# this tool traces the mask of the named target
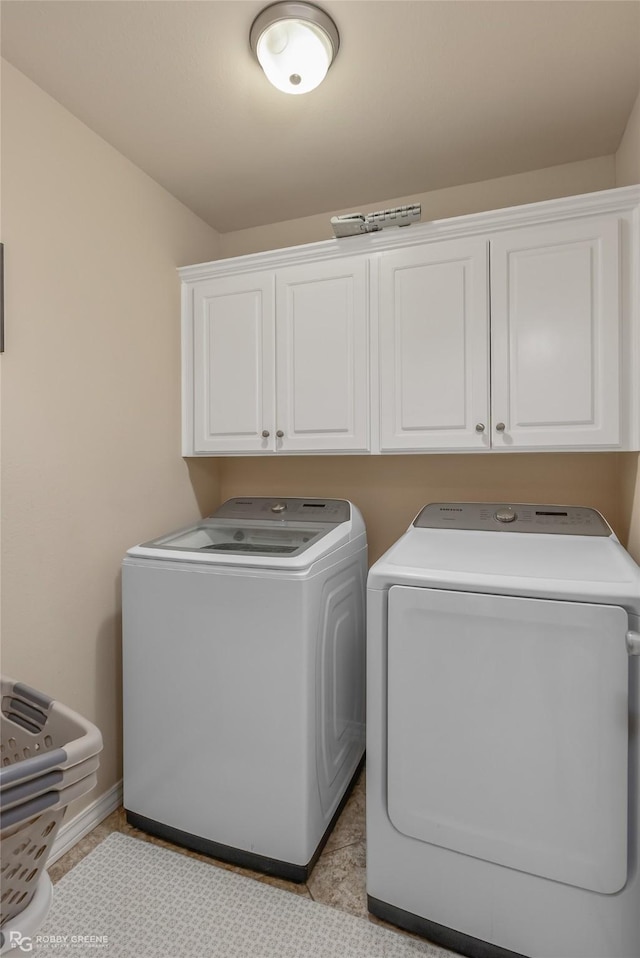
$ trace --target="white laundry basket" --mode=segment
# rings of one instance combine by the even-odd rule
[[[47,916],[53,898],[53,887],[46,870],[42,870],[29,903],[24,909],[3,925],[0,934],[1,943],[0,948],[0,955],[12,954],[18,956],[26,950],[32,950],[30,946],[34,937],[42,926]]]
[[[0,766],[0,837],[2,860],[0,875],[0,954],[11,949],[10,931],[18,929],[22,935],[31,935],[45,918],[51,899],[51,884],[45,870],[46,861],[69,803],[95,787],[103,736],[95,726],[65,706],[28,686],[2,676],[0,715],[1,727]]]

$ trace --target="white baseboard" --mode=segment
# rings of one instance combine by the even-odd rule
[[[50,865],[65,854],[87,834],[122,804],[122,779],[110,789],[72,819],[62,824],[52,848],[46,863]]]

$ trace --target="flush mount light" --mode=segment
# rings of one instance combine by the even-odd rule
[[[250,30],[250,41],[251,47],[268,79],[277,89],[290,94],[302,94],[311,91],[321,83],[338,51],[339,45],[339,35],[336,25],[326,13],[314,5],[303,2],[278,2],[264,9],[255,20]]]

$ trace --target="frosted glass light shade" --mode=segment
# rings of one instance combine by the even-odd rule
[[[293,94],[303,94],[316,88],[324,79],[339,46],[339,37],[334,23],[324,12],[309,4],[284,2],[275,4],[265,9],[254,22],[251,31],[251,45],[269,81],[282,92]]]

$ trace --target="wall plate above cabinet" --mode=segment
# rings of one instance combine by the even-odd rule
[[[421,211],[420,203],[377,211],[369,214],[354,213],[331,217],[331,224],[336,238],[343,238],[361,235],[367,233],[377,232],[383,229],[391,228],[404,227],[420,221]]]

